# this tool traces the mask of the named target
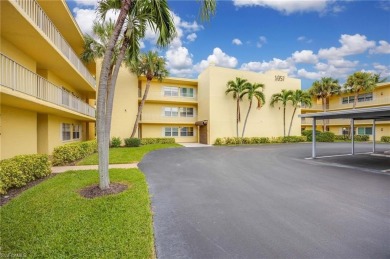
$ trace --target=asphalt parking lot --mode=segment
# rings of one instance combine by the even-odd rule
[[[139,165],[142,171],[146,174],[152,198],[152,207],[154,215],[155,243],[158,258],[390,258],[390,174],[385,170],[390,169],[390,158],[364,154],[353,156],[333,156],[350,152],[350,143],[318,143],[317,156],[326,156],[319,159],[307,159],[311,154],[311,144],[289,144],[229,147],[183,148],[161,150],[147,155]],[[371,145],[359,143],[356,147],[356,153],[365,153],[371,150]],[[390,150],[390,145],[377,145],[378,151]]]

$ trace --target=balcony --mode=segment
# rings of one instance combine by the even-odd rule
[[[54,73],[67,80],[72,84],[78,85],[78,90],[87,91],[95,91],[96,85],[95,79],[91,74],[70,45],[61,34],[40,6],[35,0],[11,0],[2,2],[2,36],[28,55],[37,61],[37,68],[50,68]]]
[[[42,101],[57,105],[75,112],[80,113],[89,117],[95,118],[95,108],[63,89],[53,84],[42,77],[34,73],[2,54],[1,53],[0,65],[1,63],[0,78],[0,85],[17,92],[19,92],[36,98],[36,102],[41,106]],[[8,104],[2,100],[2,103]]]
[[[323,109],[322,104],[311,103],[313,104],[310,106],[305,105],[301,105],[301,109],[304,110],[308,110],[315,111],[313,110],[319,111],[323,111]],[[328,103],[326,108],[329,109],[329,105]]]
[[[149,114],[145,113],[147,114],[142,114],[141,117],[140,123],[147,124],[194,124],[197,120],[197,116],[195,113],[193,117],[182,117],[178,116],[174,117],[175,116],[168,117],[158,114]]]
[[[162,91],[149,91],[147,97],[146,102],[157,103],[173,103],[192,104],[196,104],[197,102],[197,97],[195,93],[193,97],[181,96],[179,94],[176,96],[167,96],[163,94],[165,93],[161,90]],[[138,95],[140,101],[142,98],[142,96],[144,92],[139,90]]]
[[[350,119],[325,119],[325,120],[326,125],[331,126],[350,125],[351,122]],[[313,119],[311,118],[301,118],[301,125],[304,126],[311,126],[313,121]],[[373,121],[374,120],[355,120],[354,123],[356,125],[361,125],[365,124],[372,125]],[[325,121],[321,119],[320,120],[316,120],[316,125],[323,125],[323,121]],[[378,125],[378,123],[382,124],[386,124],[390,123],[389,121],[380,121],[382,122],[377,122]]]
[[[372,100],[358,101],[356,104],[356,108],[371,107],[375,106],[390,105],[390,96],[386,96],[378,97],[374,96]],[[353,103],[344,103],[346,104],[341,103],[341,99],[340,102],[340,103],[330,105],[330,110],[353,109]]]

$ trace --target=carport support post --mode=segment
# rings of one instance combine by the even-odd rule
[[[376,142],[375,144],[376,138],[376,121],[374,118],[373,120],[372,134],[373,140],[373,151],[371,152],[375,153],[376,149]]]
[[[316,158],[316,119],[317,118],[313,117],[312,126],[312,158]]]
[[[355,153],[355,149],[354,136],[354,118],[351,118],[351,128],[350,133],[351,131],[351,137],[352,151],[352,155],[356,154]]]

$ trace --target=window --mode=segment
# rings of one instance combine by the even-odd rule
[[[192,88],[181,88],[180,91],[180,95],[183,97],[189,97],[193,98],[194,96],[194,89]]]
[[[177,117],[178,115],[178,111],[179,109],[175,107],[165,107],[164,110],[164,116],[169,117]]]
[[[372,127],[358,127],[358,135],[372,135]]]
[[[371,93],[365,93],[367,94],[362,94],[358,95],[358,102],[372,101],[373,99],[373,94]]]
[[[349,103],[348,98],[349,97],[343,97],[342,100],[342,104],[348,104]]]
[[[164,96],[168,96],[177,97],[179,95],[179,91],[178,87],[165,87],[163,88]]]
[[[71,125],[66,123],[63,123],[62,126],[62,140],[64,141],[71,140]]]
[[[194,136],[194,131],[193,127],[182,127],[180,131],[180,136]]]
[[[80,139],[81,133],[81,125],[73,125],[73,139]]]
[[[178,128],[176,127],[165,127],[164,130],[164,136],[167,137],[174,137],[176,136],[177,138],[178,134]]]
[[[194,108],[187,107],[184,107],[180,108],[180,117],[194,117]]]

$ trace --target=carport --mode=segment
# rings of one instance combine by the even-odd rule
[[[375,153],[375,148],[376,132],[375,125],[377,121],[390,121],[390,106],[380,106],[382,107],[359,108],[352,109],[346,110],[333,111],[313,113],[303,114],[299,115],[299,117],[304,118],[313,118],[312,125],[312,158],[316,158],[316,120],[333,119],[351,119],[351,136],[351,154],[354,155],[355,153],[354,130],[354,124],[356,120],[372,120],[373,130],[373,139],[372,152]]]

